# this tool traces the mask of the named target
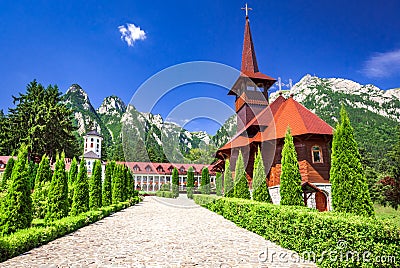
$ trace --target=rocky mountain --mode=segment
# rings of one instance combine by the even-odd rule
[[[165,122],[160,114],[143,113],[136,110],[134,106],[130,105],[126,106],[124,102],[117,96],[110,96],[105,98],[103,102],[97,110],[94,109],[86,92],[79,85],[75,84],[69,88],[64,96],[64,100],[68,107],[73,109],[79,136],[80,136],[92,129],[96,129],[104,138],[104,153],[103,157],[111,159],[135,161],[174,162],[182,162],[186,161],[185,157],[192,149],[201,148],[206,148],[212,142],[212,137],[205,132],[189,132],[173,122]]]
[[[294,94],[294,99],[301,103],[310,110],[315,113],[332,126],[334,127],[340,118],[339,112],[342,104],[346,107],[355,132],[355,136],[357,140],[364,159],[368,164],[381,170],[384,164],[381,160],[385,158],[386,153],[390,150],[393,143],[396,137],[396,127],[399,126],[400,118],[400,89],[382,90],[373,85],[362,85],[353,81],[339,78],[321,78],[309,75],[305,75],[299,82],[295,84],[290,92],[286,90],[282,92],[284,97],[289,97],[290,94]],[[272,101],[278,96],[278,92],[271,93],[270,100]]]

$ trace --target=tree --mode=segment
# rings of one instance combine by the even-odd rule
[[[112,203],[115,204],[119,202],[123,202],[124,200],[124,177],[125,177],[123,169],[123,165],[116,165],[113,173],[112,184]]]
[[[74,183],[74,192],[72,201],[71,214],[71,215],[75,216],[80,214],[89,210],[89,190],[87,174],[86,162],[83,158],[80,163],[79,170],[77,177]]]
[[[28,173],[29,181],[31,186],[31,190],[33,190],[35,185],[35,181],[37,172],[38,166],[34,161],[29,161],[28,166]]]
[[[216,195],[218,196],[222,196],[222,174],[219,172],[217,172],[216,175]]]
[[[102,204],[103,206],[107,206],[111,205],[112,201],[112,179],[113,171],[115,166],[115,162],[114,161],[110,163],[109,163],[106,165],[104,182],[103,185],[102,200]]]
[[[234,197],[237,198],[249,199],[251,198],[246,175],[243,158],[241,151],[239,151],[239,154],[236,163],[235,170],[234,191]]]
[[[187,194],[188,198],[193,199],[193,192],[195,180],[194,179],[194,171],[193,167],[189,167],[188,171],[187,172]]]
[[[32,211],[32,206],[31,191],[27,171],[27,159],[28,151],[27,146],[23,144],[20,148],[17,159],[12,170],[11,179],[7,193],[3,200],[1,218],[2,233],[8,234],[20,229],[28,228],[31,224],[33,218]]]
[[[94,164],[92,176],[90,177],[89,184],[89,208],[90,210],[94,210],[101,207],[102,205],[102,168],[101,163],[98,159]]]
[[[205,167],[202,169],[201,180],[201,193],[209,195],[210,193],[210,178],[209,171],[207,167]]]
[[[224,178],[224,196],[227,197],[234,197],[234,184],[232,174],[230,168],[230,163],[229,159],[226,159],[225,163]]]
[[[76,158],[74,157],[71,163],[70,168],[68,175],[68,197],[70,205],[71,207],[72,205],[72,201],[74,193],[74,183],[77,177],[78,173],[78,164]]]
[[[374,215],[373,205],[370,196],[364,171],[362,165],[357,143],[354,138],[353,129],[351,126],[349,118],[344,106],[342,106],[340,114],[341,114],[341,121],[338,125],[334,133],[332,148],[332,158],[331,163],[330,178],[332,185],[332,204],[335,211],[342,212],[351,213],[359,215],[372,216]]]
[[[27,144],[28,148],[28,157],[33,160],[37,157],[40,159],[45,153],[53,160],[57,151],[65,151],[69,157],[78,154],[79,144],[77,144],[76,139],[73,133],[77,128],[73,126],[73,114],[72,110],[68,109],[62,100],[62,95],[57,86],[48,85],[47,89],[35,80],[27,85],[26,93],[20,93],[18,97],[13,97],[16,107],[9,110],[8,118],[9,124],[9,137],[5,140],[0,140],[0,147],[9,147],[9,150],[14,150],[23,142]]]
[[[2,177],[0,190],[8,189],[7,188],[7,184],[10,178],[11,178],[12,172],[14,165],[14,159],[12,156],[8,161],[6,165],[6,167]]]
[[[253,200],[261,202],[267,202],[271,203],[272,201],[269,192],[267,184],[266,179],[265,169],[260,148],[258,148],[258,151],[256,155],[253,170],[253,192],[252,194]]]
[[[172,191],[175,198],[177,198],[179,195],[179,173],[176,167],[175,166],[172,172]]]
[[[281,167],[280,184],[280,195],[281,199],[280,203],[281,205],[304,206],[304,202],[302,196],[303,193],[301,184],[302,180],[299,168],[298,159],[290,129],[288,126],[286,134],[282,151]]]
[[[49,158],[45,154],[42,158],[38,168],[35,180],[35,184],[34,191],[32,195],[33,209],[33,213],[34,217],[42,219],[46,216],[48,200],[48,195],[52,174]]]
[[[397,210],[400,204],[400,126],[398,129],[398,139],[396,144],[394,145],[392,150],[388,153],[387,158],[390,159],[391,164],[390,166],[391,168],[389,172],[391,176],[387,176],[378,183],[382,186],[383,200],[380,201],[384,206],[388,205]]]
[[[51,182],[48,195],[48,203],[45,221],[52,221],[60,219],[67,216],[69,211],[68,190],[68,181],[65,170],[65,156],[62,152],[61,156],[57,156],[55,168]]]

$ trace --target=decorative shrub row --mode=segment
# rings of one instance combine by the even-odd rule
[[[94,211],[89,211],[76,216],[71,216],[60,219],[50,223],[46,226],[42,227],[34,227],[23,229],[6,236],[0,237],[0,262],[4,261],[8,259],[19,255],[36,247],[40,246],[65,235],[75,231],[80,228],[88,225],[108,216],[113,213],[138,203],[140,202],[140,197],[134,197],[128,201],[110,205],[106,207],[102,207]]]
[[[300,257],[305,256],[307,260],[310,252],[312,258],[315,253],[315,261],[321,267],[400,267],[400,229],[394,225],[387,222],[371,218],[340,213],[328,212],[322,213],[305,207],[281,206],[242,199],[226,198],[221,198],[205,195],[195,195],[193,199],[196,203],[217,213],[236,224],[280,245],[285,248],[296,251]]]
[[[157,191],[156,194],[157,197],[174,198],[175,198],[175,193],[171,191]]]

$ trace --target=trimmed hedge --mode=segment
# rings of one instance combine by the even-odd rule
[[[327,212],[322,213],[306,207],[282,206],[241,199],[229,198],[221,198],[205,195],[195,195],[193,199],[196,203],[217,213],[236,224],[284,247],[298,252],[301,257],[304,252],[314,252],[316,256],[316,262],[321,267],[400,267],[400,229],[394,225],[388,222],[371,218],[341,213]],[[360,263],[351,258],[351,254],[346,260],[346,252],[358,252],[360,256]],[[383,257],[394,256],[394,262],[374,262],[378,258]],[[363,252],[371,252],[367,256],[370,262],[363,262]],[[333,259],[329,256],[337,257],[337,261]],[[344,249],[340,246],[346,245]]]
[[[173,198],[175,198],[175,193],[171,191],[158,191],[154,194],[158,197]]]
[[[77,216],[71,216],[60,219],[50,223],[46,226],[40,227],[33,227],[21,230],[6,236],[0,237],[0,263],[6,260],[19,255],[36,247],[40,246],[74,231],[80,228],[88,225],[108,216],[113,213],[133,205],[139,203],[140,199],[138,196],[126,202],[122,202],[105,207],[99,208],[98,210],[85,212]]]

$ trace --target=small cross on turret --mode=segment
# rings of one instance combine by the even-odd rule
[[[248,11],[253,9],[249,7],[248,6],[247,2],[245,5],[246,6],[240,9],[245,10],[246,14],[246,18],[248,18]]]

